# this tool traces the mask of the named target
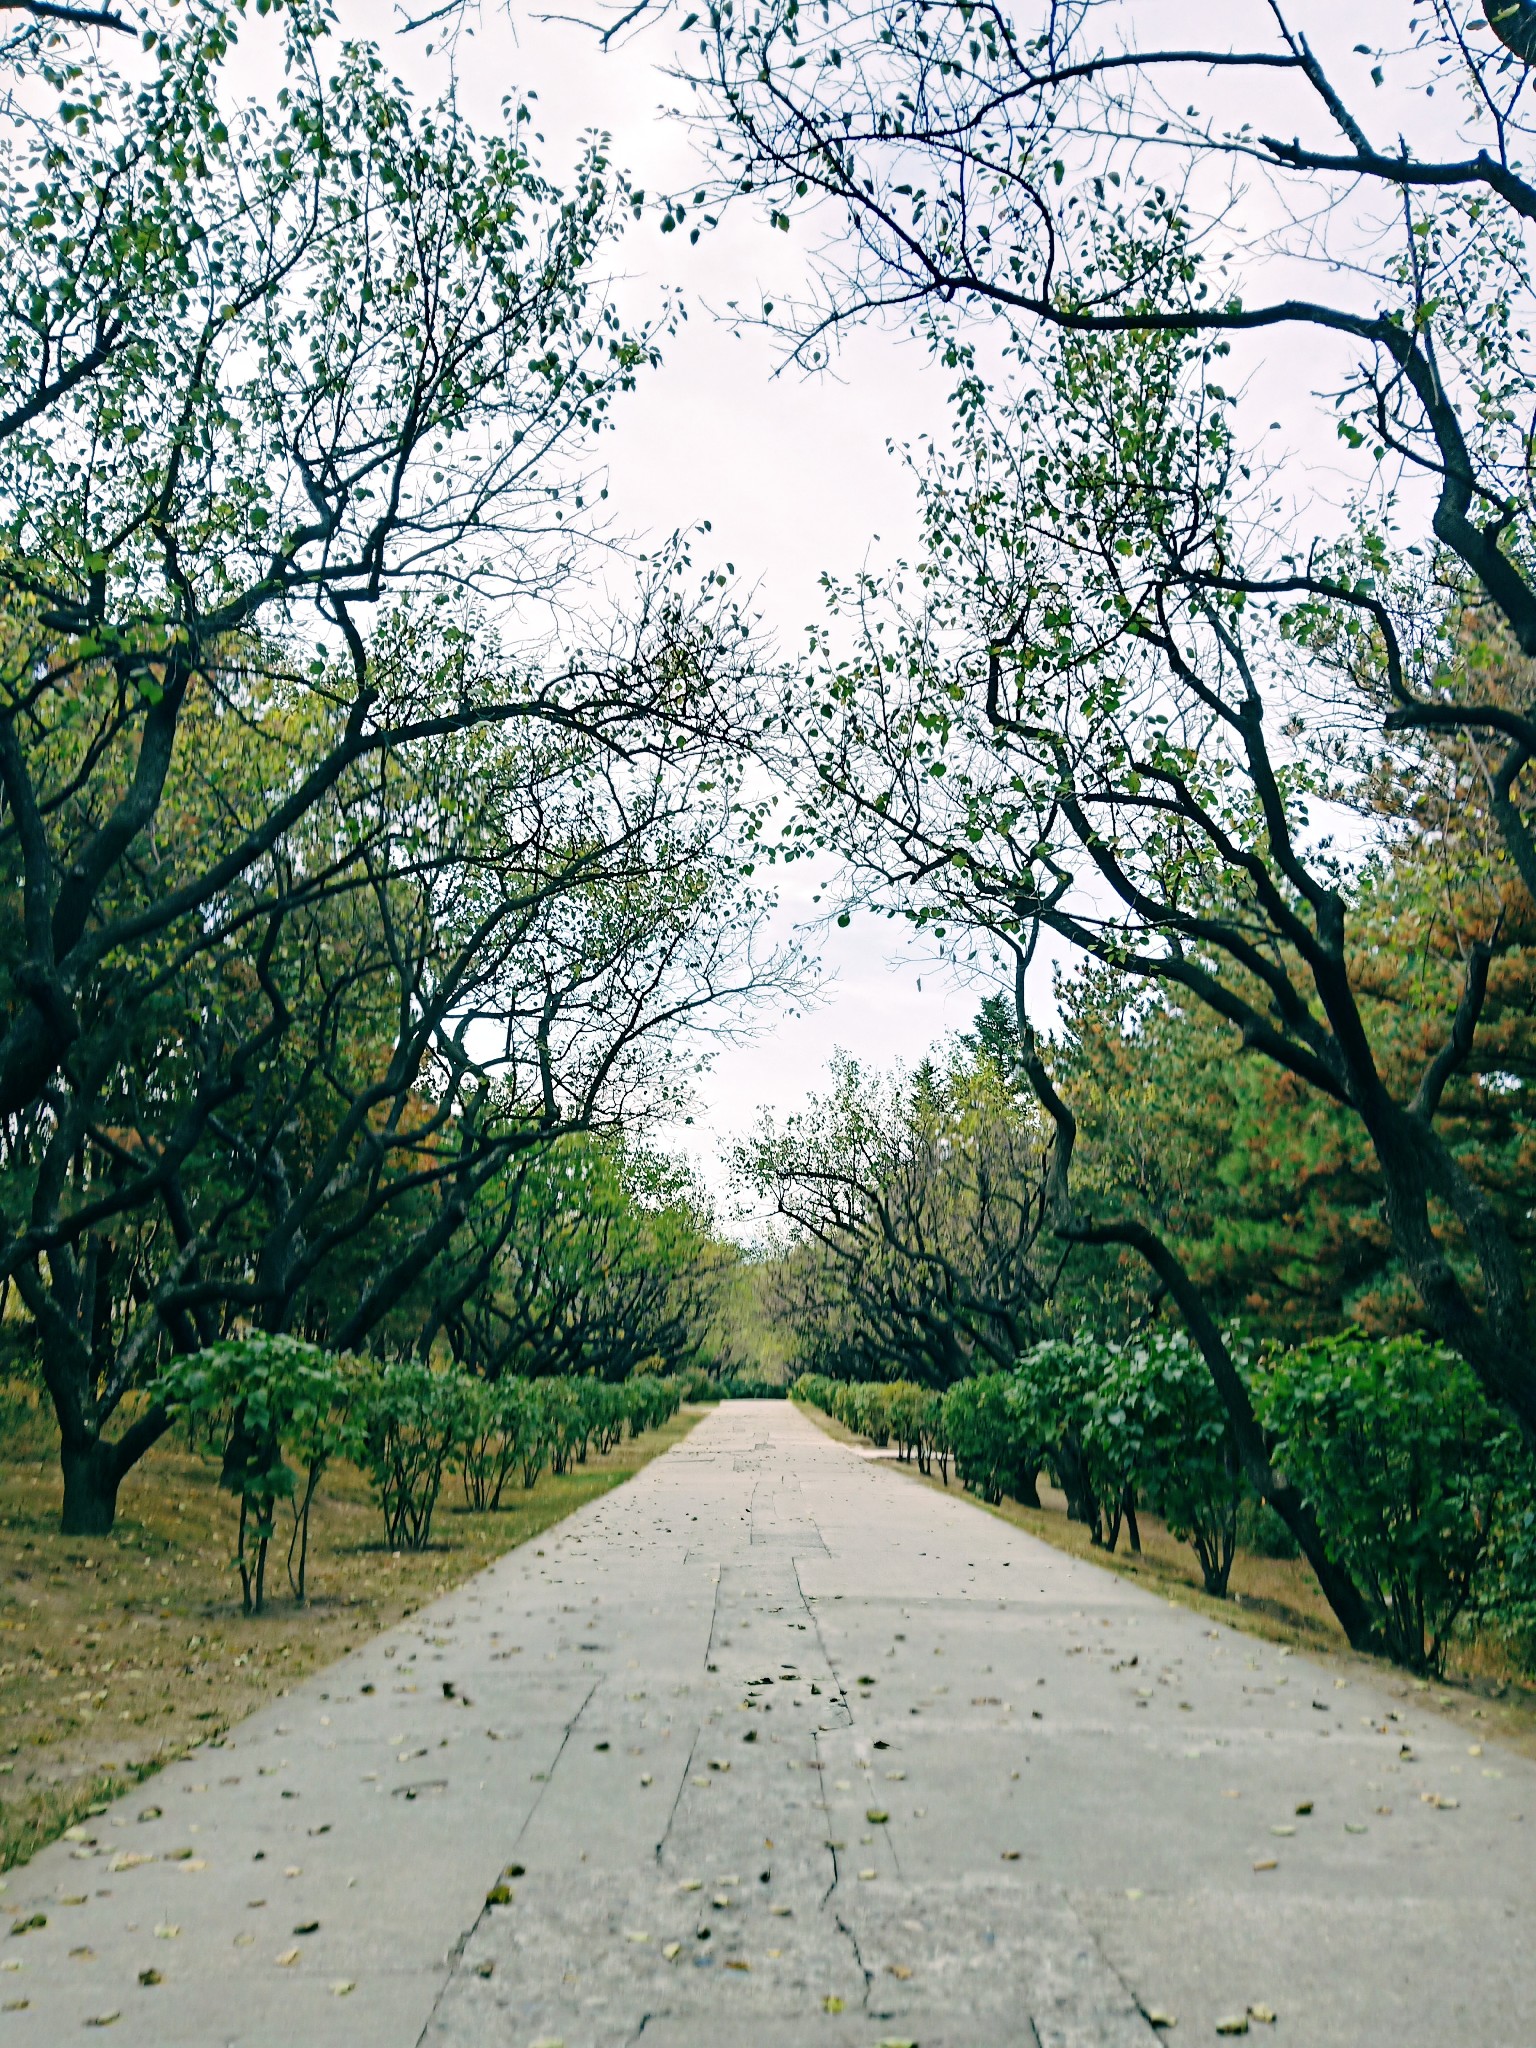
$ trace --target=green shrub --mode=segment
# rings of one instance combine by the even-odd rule
[[[1154,1329],[1106,1355],[1106,1370],[1095,1395],[1087,1435],[1091,1453],[1100,1460],[1101,1475],[1112,1470],[1119,1475],[1129,1501],[1139,1492],[1156,1504],[1172,1535],[1195,1548],[1207,1593],[1225,1598],[1238,1541],[1239,1515],[1248,1491],[1228,1418],[1202,1357],[1184,1329]]]
[[[447,1464],[466,1439],[470,1423],[471,1382],[457,1371],[436,1371],[421,1363],[390,1364],[368,1382],[357,1435],[359,1461],[371,1477],[383,1514],[390,1548],[422,1550],[429,1544],[432,1520]]]
[[[528,1396],[528,1382],[506,1375],[493,1383],[465,1377],[462,1433],[454,1454],[463,1484],[466,1506],[482,1511],[499,1509],[506,1483],[520,1466],[533,1474],[525,1482],[531,1485],[542,1467],[542,1459],[529,1459],[541,1427],[537,1406]]]
[[[681,1384],[677,1378],[640,1372],[624,1383],[623,1391],[631,1437],[636,1437],[647,1430],[659,1427],[677,1413],[682,1401]]]
[[[1270,1357],[1257,1377],[1262,1419],[1276,1440],[1275,1463],[1308,1496],[1329,1546],[1371,1603],[1384,1646],[1395,1659],[1417,1670],[1438,1671],[1457,1622],[1477,1600],[1480,1583],[1497,1579],[1496,1536],[1520,1524],[1518,1504],[1530,1502],[1530,1462],[1509,1425],[1492,1409],[1468,1365],[1445,1347],[1414,1337],[1379,1339],[1348,1333]]]
[[[352,1443],[352,1409],[358,1378],[317,1347],[287,1335],[255,1333],[221,1342],[173,1361],[161,1374],[156,1389],[169,1415],[187,1423],[191,1438],[223,1439],[221,1483],[240,1503],[234,1565],[240,1576],[244,1611],[263,1611],[268,1553],[275,1532],[278,1501],[294,1501],[293,1527],[287,1558],[290,1583],[300,1605],[306,1598],[310,1514],[320,1481],[329,1462]],[[284,1451],[295,1457],[305,1472],[302,1489]]]
[[[1027,1403],[1018,1402],[1011,1375],[996,1373],[976,1376],[956,1383],[943,1396],[943,1423],[953,1453],[956,1472],[964,1485],[994,1505],[1007,1493],[1033,1492],[1038,1461]]]
[[[715,1387],[719,1398],[738,1399],[784,1399],[789,1391],[781,1381],[771,1379],[758,1368],[746,1367],[727,1372],[716,1378]]]
[[[931,1396],[927,1390],[912,1381],[890,1383],[886,1391],[889,1434],[897,1443],[899,1461],[910,1462],[921,1449]]]
[[[1092,1427],[1099,1412],[1099,1396],[1112,1368],[1111,1353],[1094,1339],[1083,1337],[1045,1340],[1021,1356],[1013,1376],[1013,1399],[1022,1430],[1028,1430],[1036,1447],[1036,1460],[1049,1466],[1066,1498],[1068,1517],[1089,1528],[1093,1541],[1115,1548],[1131,1475],[1113,1432]]]

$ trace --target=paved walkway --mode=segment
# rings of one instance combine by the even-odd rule
[[[13,1928],[0,1953],[0,2045],[66,2043],[112,2014],[115,2042],[250,2048],[877,2048],[1020,2048],[1127,2048],[1155,2041],[1154,2015],[1177,2018],[1176,2043],[1213,2039],[1218,2021],[1254,2008],[1253,2036],[1302,2048],[1531,2048],[1536,2041],[1536,1767],[1400,1701],[1176,1608],[835,1444],[787,1404],[730,1404],[637,1478],[161,1776],[9,1880]]]

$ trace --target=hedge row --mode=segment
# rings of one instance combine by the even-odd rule
[[[1413,1337],[1379,1340],[1352,1333],[1272,1355],[1232,1340],[1277,1466],[1311,1503],[1331,1552],[1363,1589],[1387,1652],[1415,1669],[1440,1669],[1454,1632],[1469,1616],[1529,1642],[1536,1639],[1536,1482],[1530,1452],[1487,1402],[1468,1367],[1446,1348]],[[1048,1471],[1067,1498],[1068,1513],[1113,1551],[1123,1527],[1138,1549],[1137,1507],[1151,1508],[1197,1553],[1207,1591],[1225,1597],[1240,1533],[1281,1550],[1243,1475],[1229,1423],[1200,1356],[1183,1330],[1160,1330],[1118,1347],[1087,1339],[1049,1341],[1022,1356],[1013,1370],[966,1378],[941,1395],[907,1383],[842,1383],[804,1374],[791,1391],[871,1439],[946,1475],[950,1454],[962,1483],[992,1503],[1007,1495],[1034,1506],[1039,1472]]]
[[[445,1476],[458,1471],[468,1506],[497,1510],[513,1477],[530,1489],[546,1468],[559,1475],[630,1434],[657,1427],[676,1413],[683,1395],[678,1381],[644,1373],[614,1385],[589,1377],[483,1379],[410,1361],[380,1366],[368,1360],[337,1358],[292,1338],[259,1336],[223,1342],[175,1363],[161,1384],[161,1396],[172,1415],[186,1420],[194,1437],[223,1444],[222,1485],[240,1501],[235,1562],[247,1611],[259,1611],[264,1601],[267,1558],[280,1499],[293,1502],[293,1526],[287,1565],[296,1599],[305,1597],[310,1510],[323,1474],[334,1457],[351,1458],[367,1474],[383,1515],[387,1542],[395,1549],[425,1549]]]

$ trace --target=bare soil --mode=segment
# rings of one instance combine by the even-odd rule
[[[530,1491],[515,1483],[499,1513],[470,1512],[453,1477],[446,1483],[426,1551],[393,1553],[383,1544],[381,1518],[362,1474],[346,1465],[327,1474],[312,1513],[307,1604],[295,1604],[284,1567],[286,1531],[272,1549],[266,1612],[243,1617],[232,1559],[237,1503],[217,1486],[217,1461],[191,1453],[181,1436],[164,1439],[124,1484],[115,1530],[108,1538],[66,1538],[57,1532],[61,1493],[55,1434],[34,1403],[12,1399],[0,1416],[0,1871],[14,1866],[90,1811],[291,1685],[616,1485],[682,1438],[706,1410],[690,1407],[667,1425],[557,1478],[545,1473]]]

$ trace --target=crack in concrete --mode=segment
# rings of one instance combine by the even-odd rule
[[[791,1557],[797,1591],[814,1633],[824,1666],[832,1678],[837,1690],[835,1704],[841,1707],[851,1727],[852,1714],[843,1682],[826,1644],[819,1618],[801,1583],[798,1557]]]
[[[839,1914],[833,1914],[834,1924],[850,1945],[856,1966],[864,1978],[864,1991],[861,2003],[864,2013],[868,2016],[873,1984],[873,1973],[865,1966],[856,1932]]]
[[[454,1979],[469,1942],[485,1920],[491,1909],[488,1903],[483,1903],[473,1920],[460,1933],[447,1956],[442,1978],[433,1999],[431,2007],[417,2040],[417,2048],[422,2048]],[[577,1725],[602,1681],[596,1680],[564,1727],[559,1744],[545,1772],[537,1795],[513,1841],[514,1848],[520,1843],[549,1788],[549,1784]]]
[[[658,1865],[662,1863],[667,1844],[671,1836],[696,1755],[702,1727],[696,1727],[693,1734],[662,1837],[658,1841],[655,1848],[655,1860]]]
[[[520,1844],[547,1794],[549,1785],[578,1723],[602,1682],[598,1679],[594,1681],[578,1707],[565,1725],[554,1755],[543,1775],[539,1790],[514,1840],[514,1846]]]

